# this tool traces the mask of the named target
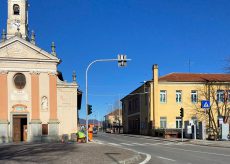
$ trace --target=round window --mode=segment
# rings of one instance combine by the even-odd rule
[[[15,73],[14,79],[14,83],[16,88],[19,89],[23,89],[24,88],[26,84],[26,80],[25,75],[21,73],[17,73],[16,75]]]

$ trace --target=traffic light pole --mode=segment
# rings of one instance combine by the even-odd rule
[[[184,114],[184,110],[181,106],[180,110],[181,122],[181,140],[183,143],[183,120]]]
[[[182,120],[181,125],[181,140],[183,143],[183,117],[181,117],[181,122]]]
[[[116,61],[120,62],[121,61],[126,61],[124,62],[132,60],[130,59],[119,59],[120,55],[119,54],[118,59],[100,59],[92,61],[88,66],[86,70],[86,75],[85,73],[86,79],[86,94],[85,92],[86,96],[86,101],[85,99],[86,103],[85,105],[86,107],[86,143],[88,143],[88,72],[90,68],[94,63],[99,62],[109,62]]]

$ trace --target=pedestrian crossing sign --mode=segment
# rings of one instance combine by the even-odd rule
[[[201,108],[206,108],[204,109],[210,108],[210,101],[208,100],[202,100],[201,103]]]

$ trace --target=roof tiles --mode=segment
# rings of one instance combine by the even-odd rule
[[[230,82],[230,74],[202,74],[184,73],[173,73],[166,75],[159,78],[159,82]]]

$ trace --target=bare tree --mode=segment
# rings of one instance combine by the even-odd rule
[[[210,135],[214,136],[215,140],[219,137],[220,133],[219,123],[218,122],[218,118],[222,117],[223,119],[223,123],[229,123],[230,117],[230,101],[229,97],[230,93],[230,84],[228,83],[211,82],[207,82],[202,89],[199,89],[199,98],[200,96],[199,102],[203,99],[210,100],[211,104],[210,103],[211,106],[206,115],[205,114],[204,109],[200,109],[202,108],[196,104],[196,113],[200,120],[204,120],[205,119],[207,123],[208,121],[207,127]]]

